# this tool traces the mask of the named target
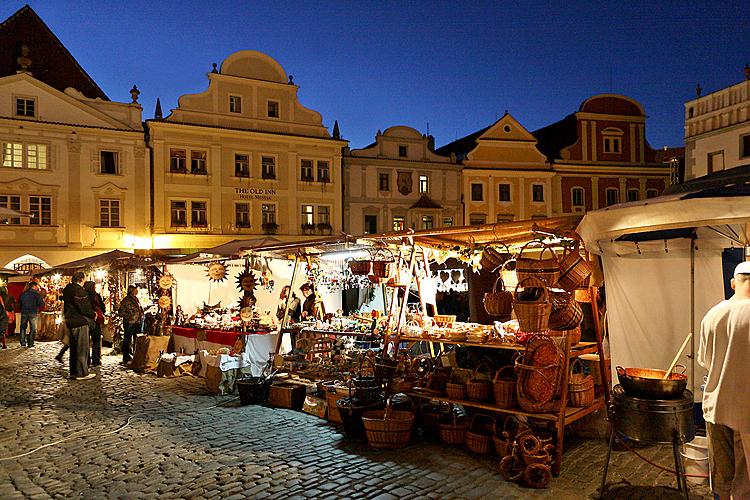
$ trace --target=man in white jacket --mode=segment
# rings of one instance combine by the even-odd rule
[[[750,354],[750,262],[742,262],[735,269],[731,285],[735,293],[732,297],[717,304],[706,314],[701,324],[701,335],[697,361],[709,371],[703,398],[703,409],[709,445],[709,461],[711,476],[711,486],[715,497],[722,500],[731,498],[738,499],[750,498],[750,393],[748,389]]]

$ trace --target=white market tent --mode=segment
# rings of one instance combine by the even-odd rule
[[[588,251],[600,256],[604,275],[612,366],[652,368],[666,370],[688,333],[694,335],[678,362],[686,365],[696,402],[701,399],[700,386],[705,370],[692,360],[699,345],[700,322],[707,311],[724,298],[724,282],[722,266],[722,253],[725,248],[742,248],[748,246],[747,225],[750,219],[750,176],[745,168],[741,168],[669,188],[673,193],[659,197],[610,207],[587,213],[577,229]],[[613,370],[613,382],[618,379]]]

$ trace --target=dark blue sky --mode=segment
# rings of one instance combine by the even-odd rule
[[[336,118],[352,149],[371,143],[377,130],[404,123],[425,132],[428,124],[438,146],[486,126],[507,110],[532,132],[575,111],[583,100],[597,93],[622,93],[642,103],[648,116],[646,136],[653,147],[683,145],[683,102],[695,97],[695,84],[700,81],[704,94],[741,81],[744,64],[750,60],[750,34],[747,1],[679,2],[664,1],[458,2],[313,1],[307,2],[150,0],[108,1],[97,0],[43,1],[29,3],[112,100],[129,101],[128,91],[134,82],[140,87],[145,119],[152,117],[156,97],[160,97],[165,114],[176,105],[179,95],[205,91],[212,61],[220,64],[229,54],[242,49],[260,50],[277,60],[299,85],[301,103],[321,113],[328,128]],[[23,5],[24,1],[6,0],[0,3],[0,18],[5,19]]]

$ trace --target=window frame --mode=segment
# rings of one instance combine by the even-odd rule
[[[331,183],[331,175],[330,160],[316,160],[316,170],[317,182],[326,183]],[[321,175],[323,173],[326,175]]]
[[[378,214],[363,214],[363,232],[366,234],[378,234]],[[369,231],[369,221],[374,220],[374,225],[375,231]],[[368,219],[372,217],[373,219]]]
[[[659,196],[659,190],[655,188],[647,188],[646,191],[646,199],[654,198]]]
[[[18,117],[29,118],[37,118],[38,114],[37,98],[33,96],[15,95],[14,98],[15,101],[14,116]],[[24,111],[27,111],[29,101],[31,103],[32,113],[28,114],[29,112],[19,113],[19,105],[22,100],[23,102]]]
[[[301,225],[308,225],[313,226],[315,223],[315,206],[311,204],[302,204],[300,212],[301,216]]]
[[[184,174],[188,173],[187,166],[187,158],[189,149],[185,148],[169,147],[169,173]],[[183,152],[183,156],[175,155],[175,153],[180,153],[178,152]],[[183,163],[180,168],[179,163]]]
[[[238,153],[234,152],[234,177],[241,178],[251,178],[251,155],[248,153]],[[243,169],[237,167],[244,164],[245,165],[244,174],[243,173]],[[242,162],[238,157],[244,157],[246,161]]]
[[[190,175],[207,175],[207,165],[208,151],[201,149],[190,149]]]
[[[405,230],[406,226],[406,218],[403,216],[393,216],[392,219],[392,227],[394,231],[401,231]]]
[[[51,147],[48,143],[40,142],[31,142],[20,140],[9,140],[0,142],[0,168],[24,169],[35,171],[51,171],[50,160]],[[37,165],[32,167],[29,160],[32,156],[36,158],[35,165]],[[43,168],[39,167],[41,157],[45,158]],[[31,148],[36,148],[36,154],[30,155]],[[6,151],[10,145],[11,155],[7,156]],[[10,159],[10,164],[6,166],[6,158]],[[20,150],[20,155],[15,151]],[[20,160],[17,165],[16,159]],[[43,151],[42,155],[38,154]]]
[[[242,114],[242,96],[235,94],[229,94],[229,98],[228,105],[229,113],[238,114]]]
[[[188,200],[170,200],[170,227],[175,228],[185,228],[189,227],[188,224]],[[174,218],[175,214],[183,213],[182,221],[178,218]],[[176,207],[174,206],[179,203],[184,204],[182,208]]]
[[[573,186],[570,193],[571,195],[571,207],[585,207],[585,188],[582,186]],[[580,191],[580,204],[576,202],[576,193]]]
[[[102,175],[121,175],[120,162],[120,152],[115,150],[107,149],[99,149],[99,166],[98,173]],[[114,172],[104,172],[104,157],[105,153],[111,153],[113,158],[114,166]]]
[[[121,216],[122,212],[121,208],[121,200],[114,198],[101,198],[98,200],[99,216],[99,227],[114,228],[119,228],[123,227]],[[116,208],[116,224],[113,223],[113,209]],[[106,224],[103,218],[105,210],[105,204],[109,206],[106,207],[107,215]]]
[[[0,207],[4,208],[8,208],[12,210],[21,211],[22,196],[15,194],[0,194]],[[3,222],[9,225],[21,225],[21,217],[14,217],[12,218],[8,218]]]
[[[473,214],[469,214],[469,225],[482,225],[487,223],[487,214],[482,214],[477,213]]]
[[[443,227],[453,227],[454,222],[454,218],[451,216],[443,216],[442,221]]]
[[[201,200],[190,200],[190,227],[195,228],[208,228],[208,202]],[[203,213],[203,221],[199,216],[196,222],[196,214],[200,214]],[[204,206],[201,208],[196,208],[195,204],[201,204]]]
[[[482,183],[470,183],[470,198],[472,202],[484,202],[483,185]]]
[[[331,225],[331,205],[317,205],[316,210],[317,224],[322,225],[326,224]]]
[[[605,190],[605,207],[613,206],[620,203],[620,189],[612,187],[606,187]],[[614,193],[614,203],[610,203],[610,193]]]
[[[42,226],[52,226],[52,197],[47,195],[28,195],[29,213],[33,214],[29,221],[29,225]],[[44,201],[48,202],[47,218],[45,223],[45,212]],[[36,203],[37,207],[35,209],[33,199],[37,199]]]
[[[261,156],[261,178],[265,180],[275,180],[278,178],[277,173],[277,156],[273,155],[263,154]],[[272,167],[270,174],[267,172],[266,167],[269,163],[264,160],[269,159],[273,160],[270,164]]]
[[[545,184],[541,183],[531,183],[531,202],[539,204],[540,203],[545,203]],[[537,200],[537,189],[535,188],[539,188],[541,196]]]
[[[723,148],[722,150],[719,150],[707,153],[707,165],[706,163],[707,170],[707,174],[726,170],[726,160]],[[721,156],[721,168],[717,169],[713,169],[713,159]]]
[[[637,188],[627,188],[626,191],[626,198],[627,202],[633,202],[640,201],[640,190]],[[631,198],[631,194],[635,192],[635,196],[632,200]]]
[[[512,187],[510,183],[504,182],[502,183],[498,183],[498,201],[502,203],[512,203]],[[504,189],[501,187],[507,187],[507,199],[503,199]]]
[[[425,230],[429,230],[434,228],[434,217],[431,215],[422,215],[421,218],[421,229]]]
[[[620,137],[607,135],[603,137],[603,143],[602,152],[605,154],[622,154],[622,138]]]
[[[398,147],[398,157],[401,158],[407,158],[408,156],[408,147],[407,145],[399,144]]]
[[[281,104],[279,100],[271,99],[266,99],[266,117],[273,119],[280,119],[280,104]],[[275,115],[271,114],[271,106],[275,104]]]
[[[261,217],[262,225],[269,224],[277,224],[277,204],[272,202],[268,203],[261,203]],[[267,207],[271,208],[273,210],[267,210]]]
[[[246,229],[251,228],[251,204],[247,202],[235,202],[235,227],[237,228]],[[246,214],[246,221],[241,221],[239,216],[241,213]],[[238,209],[245,206],[246,210],[242,212]]]
[[[425,174],[419,174],[418,177],[418,194],[429,194],[430,190],[430,180],[429,175]]]
[[[390,174],[387,172],[380,172],[378,175],[378,179],[379,191],[386,192],[390,192]]]
[[[750,133],[748,134],[744,134],[739,137],[739,158],[746,158],[750,157]]]
[[[314,160],[300,158],[300,175],[299,179],[304,182],[314,182],[314,170],[315,164]],[[307,170],[309,170],[309,175],[304,175]],[[309,161],[309,165],[307,164]]]

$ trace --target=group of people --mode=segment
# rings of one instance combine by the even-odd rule
[[[276,316],[279,321],[283,321],[287,303],[289,302],[287,317],[287,323],[296,323],[303,320],[322,320],[325,315],[325,308],[323,302],[315,292],[314,286],[310,283],[305,283],[299,288],[304,298],[304,303],[299,299],[294,292],[291,292],[291,298],[288,299],[291,289],[291,285],[287,285],[282,288],[279,297],[280,301],[277,310]]]
[[[44,307],[44,301],[39,290],[39,286],[37,282],[31,281],[26,286],[19,298],[19,304],[21,316],[20,333],[20,345],[23,347],[34,348],[34,342],[37,330],[37,320],[39,312]],[[4,289],[0,296],[0,336],[2,339],[2,349],[7,349],[6,339],[7,333],[10,326],[15,320],[15,305],[12,296]]]

